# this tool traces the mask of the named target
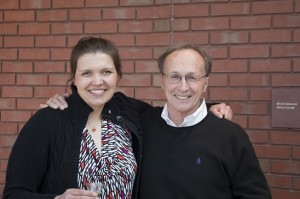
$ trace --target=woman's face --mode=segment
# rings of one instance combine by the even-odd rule
[[[89,106],[95,110],[102,110],[106,102],[110,100],[116,90],[117,84],[119,78],[112,58],[107,54],[99,52],[94,53],[88,53],[83,55],[78,59],[77,63],[77,67],[74,80],[74,85],[76,85],[78,92],[81,97]]]

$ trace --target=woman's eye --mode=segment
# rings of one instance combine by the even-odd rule
[[[111,74],[113,72],[109,71],[104,71],[103,74],[105,76],[107,76]]]

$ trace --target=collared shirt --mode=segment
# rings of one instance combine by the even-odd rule
[[[166,122],[169,125],[174,127],[185,127],[194,125],[198,123],[203,120],[206,116],[207,114],[207,110],[206,103],[204,98],[202,98],[202,103],[198,109],[192,114],[185,117],[183,123],[178,126],[170,119],[168,112],[167,103],[164,106],[161,116]]]

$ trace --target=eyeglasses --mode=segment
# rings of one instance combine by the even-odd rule
[[[185,80],[187,83],[187,84],[191,85],[195,84],[199,81],[204,77],[207,77],[207,74],[204,75],[200,77],[197,77],[193,75],[180,76],[180,75],[175,73],[175,74],[168,75],[166,74],[161,74],[166,77],[167,77],[168,81],[173,84],[175,84],[179,83],[182,79],[183,78],[185,78]]]

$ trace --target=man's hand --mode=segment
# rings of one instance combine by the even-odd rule
[[[61,95],[56,94],[48,100],[47,100],[46,104],[40,104],[40,108],[44,108],[49,106],[50,107],[54,109],[58,109],[63,110],[68,107],[68,105],[65,99],[65,97],[69,97],[69,94],[67,93],[65,93],[64,96],[59,96]]]
[[[219,118],[224,118],[228,120],[232,120],[232,118],[233,114],[231,109],[230,106],[229,106],[224,103],[219,103],[221,104],[218,104],[211,106],[210,111]]]

